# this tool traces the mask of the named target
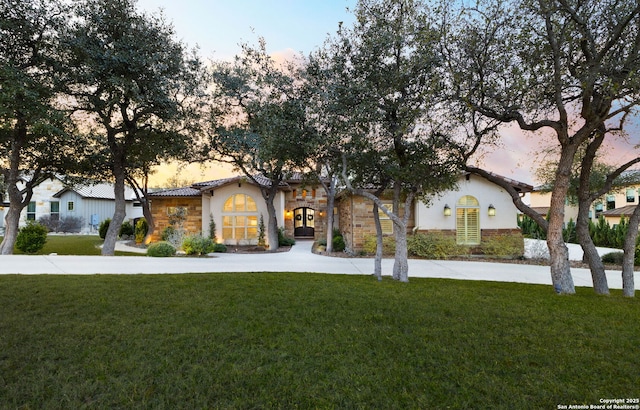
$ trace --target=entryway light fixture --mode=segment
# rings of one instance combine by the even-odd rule
[[[488,208],[488,215],[491,216],[495,216],[496,214],[496,210],[495,208],[491,203]]]
[[[451,208],[447,205],[449,204],[445,204],[444,209],[444,216],[451,216]]]

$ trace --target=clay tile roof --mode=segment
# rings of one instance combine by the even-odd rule
[[[635,209],[637,205],[629,205],[622,207],[609,210],[608,210],[602,213],[602,215],[607,216],[617,217],[626,216],[631,216]]]
[[[148,196],[151,197],[198,197],[201,195],[201,191],[199,189],[195,189],[191,187],[184,187],[180,188],[176,188],[163,190],[149,193]]]

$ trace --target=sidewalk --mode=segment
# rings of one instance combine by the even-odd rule
[[[370,275],[373,271],[373,258],[348,258],[321,256],[311,253],[312,241],[298,241],[289,252],[266,254],[245,254],[223,253],[207,258],[188,258],[184,257],[162,258],[117,256],[73,256],[51,255],[36,256],[16,255],[0,256],[0,274],[168,274],[222,272],[309,272],[333,274],[349,274]],[[552,284],[548,266],[500,263],[410,259],[409,264],[409,278],[439,278],[543,284]],[[589,269],[571,269],[576,286],[592,286]],[[607,275],[610,288],[622,288],[620,271],[608,271]],[[393,259],[383,259],[383,275],[389,276],[392,270]],[[636,273],[636,289],[640,289],[640,275]]]

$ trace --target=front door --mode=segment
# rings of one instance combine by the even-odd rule
[[[311,208],[302,207],[304,208],[298,208],[294,210],[294,237],[314,237],[314,217],[315,211]]]

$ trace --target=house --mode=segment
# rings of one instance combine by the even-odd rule
[[[73,186],[66,186],[62,176],[55,176],[46,180],[33,188],[33,195],[31,201],[22,211],[20,219],[20,226],[26,225],[28,221],[36,221],[46,218],[53,221],[57,221],[69,217],[76,217],[80,223],[79,230],[83,233],[92,233],[97,232],[97,228],[100,222],[107,218],[111,218],[115,209],[115,203],[113,185],[104,183],[86,184],[81,184]],[[125,193],[127,203],[126,218],[132,220],[142,217],[142,208],[136,198],[134,191],[126,186]],[[9,206],[9,202],[3,202],[0,207],[0,229],[4,228],[4,216]]]
[[[245,177],[236,177],[198,183],[182,188],[160,191],[148,194],[156,227],[152,240],[158,241],[163,230],[174,222],[177,215],[183,215],[182,226],[187,233],[208,232],[211,220],[215,222],[217,241],[230,245],[256,244],[260,217],[267,219],[267,209],[260,190],[260,184],[266,186],[269,181],[260,177],[255,182]],[[456,189],[433,199],[427,204],[417,200],[413,205],[409,230],[421,232],[435,232],[455,236],[458,243],[476,247],[489,237],[497,235],[513,235],[522,236],[517,224],[518,211],[513,204],[510,195],[500,187],[480,177],[470,174],[463,174]],[[327,209],[327,199],[325,191],[321,187],[306,184],[301,175],[296,175],[282,183],[274,201],[279,225],[287,235],[299,238],[321,238],[325,236],[327,212],[334,212],[334,227],[341,231],[349,249],[354,252],[361,250],[368,235],[375,235],[372,204],[369,200],[343,192],[338,195],[333,209]],[[532,186],[504,178],[522,194],[532,191]],[[393,233],[393,223],[380,211],[384,234]],[[383,197],[383,202],[391,206],[391,198]]]
[[[97,183],[93,184],[82,184],[64,187],[53,195],[51,201],[51,218],[55,216],[54,209],[57,210],[57,218],[61,220],[68,217],[78,218],[81,222],[80,233],[96,233],[101,222],[112,217],[115,211],[115,198],[113,185],[106,183]],[[126,215],[125,221],[130,220],[132,223],[143,216],[142,207],[132,188],[125,186]]]

